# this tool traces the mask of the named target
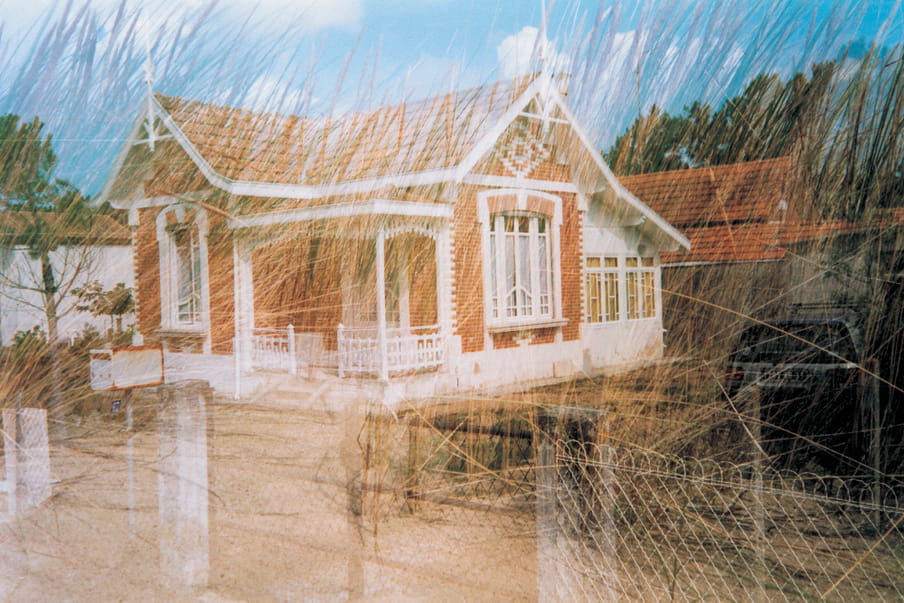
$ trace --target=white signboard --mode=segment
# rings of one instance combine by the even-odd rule
[[[91,389],[96,390],[126,389],[135,387],[159,385],[163,383],[163,362],[162,349],[154,347],[131,347],[123,348],[90,350]]]

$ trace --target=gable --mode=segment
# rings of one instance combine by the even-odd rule
[[[162,186],[165,192],[179,184],[179,178],[196,191],[202,180],[234,196],[280,199],[315,199],[364,194],[388,187],[400,189],[450,182],[467,182],[469,177],[496,175],[509,179],[503,186],[538,177],[561,184],[584,199],[601,192],[600,199],[641,226],[650,238],[660,241],[662,249],[688,246],[687,239],[620,185],[569,110],[554,81],[544,73],[430,98],[338,117],[310,118],[254,111],[158,95],[148,101],[148,109],[170,143],[178,146],[199,172],[193,175],[184,161],[175,181]],[[128,147],[141,146],[138,121],[100,198],[124,208],[130,205],[136,194],[133,179],[173,179],[171,175],[145,170],[152,154]]]

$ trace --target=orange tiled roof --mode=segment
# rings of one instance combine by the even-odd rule
[[[95,215],[89,224],[67,224],[62,219],[63,215],[52,212],[40,212],[37,217],[44,223],[46,231],[52,233],[66,244],[77,245],[129,245],[131,240],[128,228],[108,215]],[[31,213],[26,211],[0,211],[0,244],[27,244],[23,237],[33,218]]]
[[[241,181],[316,185],[447,168],[458,164],[527,87],[532,78],[526,77],[412,102],[336,117],[310,118],[248,110],[158,95],[157,99],[197,150],[216,172],[228,178]]]
[[[806,242],[824,239],[857,231],[858,227],[853,223],[841,221],[818,223],[759,223],[723,224],[689,229],[685,233],[691,241],[691,250],[687,252],[673,252],[661,254],[663,264],[688,263],[726,263],[776,260],[784,258],[788,252],[788,248]]]
[[[643,174],[618,178],[620,182],[639,199],[677,228],[696,226],[745,222],[767,222],[778,219],[778,201],[785,198],[785,189],[791,169],[790,157],[779,158],[719,166]],[[785,219],[794,220],[797,216],[786,212]]]

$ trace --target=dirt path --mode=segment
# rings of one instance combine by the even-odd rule
[[[0,527],[0,591],[4,600],[253,600],[416,599],[519,600],[535,598],[535,552],[533,522],[524,517],[424,503],[416,514],[404,514],[394,500],[383,501],[390,512],[375,524],[366,516],[357,521],[347,511],[346,466],[341,457],[346,435],[341,417],[269,406],[219,403],[207,408],[206,427],[207,476],[206,519],[198,520],[192,487],[175,489],[173,502],[161,510],[161,492],[172,486],[173,454],[184,455],[182,432],[161,437],[153,420],[132,437],[132,482],[128,470],[128,435],[119,424],[102,417],[69,432],[76,434],[51,450],[51,470],[56,481],[51,500],[21,520]],[[201,584],[185,586],[193,579]]]

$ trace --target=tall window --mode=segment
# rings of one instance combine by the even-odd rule
[[[627,314],[628,320],[656,317],[656,300],[654,259],[650,257],[627,257],[626,262],[626,280]]]
[[[619,319],[620,302],[618,281],[619,277],[617,257],[586,257],[586,278],[587,322],[595,323],[615,321]]]
[[[175,321],[178,325],[187,326],[196,325],[201,322],[201,259],[200,236],[197,224],[193,222],[187,225],[181,224],[169,228],[174,247],[173,261],[174,297]]]
[[[201,333],[207,328],[208,318],[206,241],[207,231],[207,221],[205,212],[188,204],[177,204],[167,208],[158,214],[156,221],[160,266],[161,326],[165,329],[185,330]]]
[[[522,212],[506,212],[490,215],[489,234],[489,248],[492,318],[501,322],[528,319],[550,318],[553,314],[552,292],[553,288],[551,248],[548,218],[544,215]]]

